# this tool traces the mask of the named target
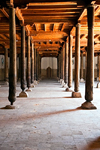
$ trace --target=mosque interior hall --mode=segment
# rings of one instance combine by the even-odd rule
[[[99,96],[100,88],[100,0],[47,0],[4,0],[0,2],[0,150],[100,150],[100,94]]]

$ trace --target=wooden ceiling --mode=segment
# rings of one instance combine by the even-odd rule
[[[19,0],[15,0],[14,2],[14,6],[16,10],[16,28],[17,32],[16,33],[17,53],[20,54],[21,50],[21,26],[25,25],[26,32],[26,36],[31,36],[31,40],[34,44],[34,46],[37,50],[41,57],[46,57],[48,56],[53,57],[57,57],[59,53],[62,49],[65,42],[70,32],[73,36],[73,56],[75,52],[75,26],[79,21],[81,25],[80,30],[81,35],[80,36],[80,50],[82,50],[85,55],[85,51],[87,46],[87,38],[88,40],[87,31],[87,14],[86,7],[90,1],[81,0],[71,0],[61,1],[57,0],[53,2],[49,0],[48,2],[41,0],[23,0],[25,1]],[[4,47],[9,49],[9,12],[8,5],[13,4],[13,0],[6,0],[8,1],[3,0],[6,2],[4,3],[0,3],[2,7],[0,10],[0,54],[4,54]],[[94,32],[94,47],[95,53],[100,53],[99,46],[100,48],[100,1],[98,0],[96,1],[92,1],[90,2],[94,4],[95,9],[95,13]]]

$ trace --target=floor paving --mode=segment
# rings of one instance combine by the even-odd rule
[[[0,91],[0,146],[0,150],[100,150],[100,88],[96,88],[97,82],[94,82],[93,103],[98,109],[92,110],[83,110],[79,108],[83,102],[85,102],[84,96],[85,94],[85,83],[80,83],[80,91],[82,95],[82,98],[71,98],[71,92],[65,92],[65,88],[62,88],[60,84],[57,80],[41,80],[39,84],[32,88],[32,92],[28,92],[30,98],[19,98],[17,97],[15,103],[14,102],[15,109],[1,109],[5,106],[9,104],[8,97],[8,91],[9,89],[7,85],[1,84]],[[20,86],[18,83],[16,90],[16,97],[21,91]],[[72,88],[74,90],[74,83]]]

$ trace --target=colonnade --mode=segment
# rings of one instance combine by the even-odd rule
[[[87,8],[88,28],[88,35],[87,54],[86,73],[85,92],[85,99],[86,101],[82,104],[81,108],[90,109],[95,109],[96,107],[92,104],[93,96],[93,81],[94,69],[93,65],[94,61],[94,29],[93,25],[94,21],[94,6],[90,4]],[[16,31],[15,14],[15,10],[12,6],[12,8],[10,8],[10,18],[9,16],[10,24],[10,62],[9,81],[9,96],[8,98],[12,106],[16,98]],[[73,38],[71,32],[70,32],[68,37],[65,43],[63,50],[62,49],[60,54],[59,52],[58,59],[58,72],[57,74],[59,79],[63,79],[65,83],[67,86],[66,91],[71,91],[72,83],[72,46],[73,46],[72,42]],[[36,82],[39,78],[40,73],[41,59],[39,55],[34,47],[34,45],[32,42],[32,51],[30,51],[30,36],[28,36],[27,39],[27,91],[30,91],[31,83],[33,84],[35,79]],[[77,23],[76,27],[75,52],[75,73],[74,88],[74,92],[72,92],[72,97],[81,97],[81,93],[79,91],[79,84],[80,76],[79,78],[80,72],[80,67],[79,69],[80,59],[80,23]],[[26,86],[25,82],[26,82],[25,62],[25,26],[21,27],[21,88],[22,92],[18,95],[27,97],[28,95],[26,91],[25,92]],[[81,64],[81,79],[83,79],[83,74],[82,61]],[[7,80],[8,78],[8,74],[6,71],[5,75],[6,75],[5,79]],[[81,51],[81,60],[83,60],[83,54]],[[5,56],[7,56],[7,52],[5,48]],[[31,65],[30,62],[30,52],[31,54]]]
[[[86,74],[85,91],[85,100],[86,100],[81,106],[81,108],[86,109],[96,109],[96,108],[92,103],[91,101],[93,100],[93,90],[94,72],[94,6],[92,4],[87,7],[87,11],[88,33],[88,41],[87,45],[86,60]],[[79,98],[81,97],[81,93],[79,91],[80,72],[80,38],[80,23],[77,23],[76,28],[76,33],[75,38],[76,36],[75,43],[75,69],[74,86],[74,92],[72,92],[72,97]],[[62,60],[65,60],[65,63],[67,62],[68,68],[68,73],[69,74],[65,73],[68,79],[67,83],[68,87],[67,87],[66,91],[71,91],[70,89],[72,86],[72,45],[73,47],[72,40],[72,36],[70,32],[68,37],[66,42],[65,43],[66,46],[68,42],[68,45],[69,49],[68,53],[70,54],[67,54],[67,50],[68,48],[66,47],[65,46],[62,50],[62,53],[65,53],[65,50],[66,52],[65,58]],[[81,80],[83,80],[83,54],[81,51]],[[64,77],[63,76],[63,75],[59,75],[59,78],[64,80],[66,82]],[[62,74],[63,70],[59,71]],[[59,56],[59,61],[60,59],[60,54]],[[68,55],[70,57],[66,57]],[[62,64],[63,66],[64,64],[64,63]],[[64,67],[65,66],[61,67],[64,68]],[[64,49],[66,48],[66,50]],[[66,70],[65,71],[66,73]]]

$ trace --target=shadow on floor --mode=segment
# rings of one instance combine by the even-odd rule
[[[31,114],[21,115],[23,116],[19,115],[21,116],[17,116],[17,122],[21,120],[22,122],[22,120],[25,121],[29,120],[30,119],[35,119],[47,117],[54,115],[65,113],[67,113],[75,111],[81,110],[83,110],[79,107],[74,109],[62,110],[57,111],[42,113],[42,112],[37,114],[33,112],[33,115],[31,112]],[[8,124],[13,123],[13,120],[15,122],[16,121],[16,117],[12,118],[10,121],[10,118],[7,122]],[[1,109],[5,109],[4,107],[2,108],[0,108]],[[5,121],[6,120],[3,120],[3,124]],[[6,110],[7,110],[8,109],[6,109]]]

